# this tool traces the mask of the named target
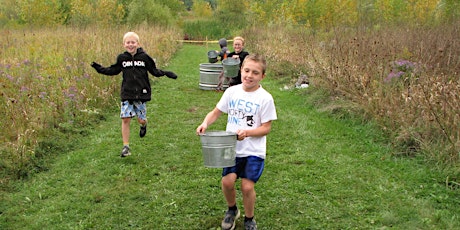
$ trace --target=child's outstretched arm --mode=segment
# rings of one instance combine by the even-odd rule
[[[170,71],[163,71],[166,77],[167,76],[169,78],[173,79],[177,79],[177,76],[174,72]]]
[[[197,135],[204,134],[209,125],[210,125],[216,121],[220,116],[222,113],[223,112],[216,108],[215,107],[212,111],[207,114],[202,123],[202,124],[197,127],[196,131]]]
[[[160,69],[157,68],[154,60],[150,57],[148,57],[149,59],[150,64],[147,65],[148,70],[150,73],[151,74],[156,77],[166,76],[169,78],[173,79],[177,79],[177,75],[173,72],[169,71],[164,71]]]
[[[106,75],[116,75],[120,73],[122,71],[120,65],[116,64],[111,65],[111,66],[106,68],[95,62],[92,62],[91,65],[97,72]]]

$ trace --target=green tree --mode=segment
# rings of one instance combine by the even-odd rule
[[[117,0],[100,0],[96,1],[88,0],[71,0],[70,8],[71,7],[68,23],[75,25],[85,26],[96,22],[100,25],[106,25],[121,24],[123,21],[125,10],[122,4],[117,3]]]
[[[192,11],[195,17],[211,17],[213,13],[213,11],[209,2],[202,0],[194,0],[193,4]]]
[[[140,0],[131,2],[128,9],[129,11],[127,19],[127,23],[134,25],[144,23],[153,25],[168,26],[172,26],[175,20],[172,10],[166,6],[159,3],[155,0]]]
[[[241,0],[231,0],[233,1],[225,0],[218,0],[217,3],[216,15],[217,19],[223,26],[234,29],[238,30],[243,28],[247,25],[247,21],[246,14],[249,7],[249,1]]]
[[[188,11],[192,10],[192,9],[194,2],[193,0],[183,0],[182,3],[183,1],[186,10]]]
[[[16,4],[17,4],[15,0],[3,0],[2,4],[0,4],[0,26],[5,26],[3,25],[11,24],[11,22],[17,22],[18,18],[17,11],[15,10]]]
[[[455,20],[456,19],[460,18],[460,1],[456,0],[442,0],[438,5],[438,7],[442,9],[444,13],[441,17],[442,17],[444,21],[448,21],[450,22]]]
[[[170,10],[174,17],[186,10],[186,7],[183,1],[177,0],[155,0],[156,3],[166,7]]]
[[[58,0],[18,0],[16,3],[18,19],[19,19],[20,23],[31,25],[43,26],[58,25],[63,24],[64,18],[61,12],[61,2]]]

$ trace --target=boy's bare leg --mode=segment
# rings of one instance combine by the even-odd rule
[[[129,147],[129,142],[130,128],[130,124],[131,118],[122,118],[122,132],[123,148],[121,152],[121,157],[125,157],[131,155]]]
[[[122,137],[123,143],[124,145],[128,143],[129,143],[130,131],[130,124],[131,118],[122,118]]]
[[[226,200],[228,206],[230,207],[236,205],[236,191],[235,187],[236,175],[235,173],[231,173],[223,177],[221,182],[222,184],[222,191]]]
[[[242,186],[241,188],[243,196],[243,201],[245,213],[246,218],[247,217],[254,217],[254,210],[256,199],[256,193],[254,187],[255,183],[252,181],[248,179],[244,178],[242,178]]]
[[[143,120],[139,118],[138,119],[138,123],[143,126],[147,124],[147,120]]]

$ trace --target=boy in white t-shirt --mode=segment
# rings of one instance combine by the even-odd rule
[[[260,81],[265,78],[266,62],[262,56],[255,54],[251,54],[246,57],[241,68],[241,76],[242,84],[230,87],[226,90],[214,109],[205,116],[203,123],[196,128],[197,135],[205,133],[206,129],[219,118],[222,113],[228,114],[226,131],[233,132],[237,134],[238,141],[236,147],[236,165],[232,167],[224,168],[222,174],[222,190],[228,205],[228,209],[222,223],[222,229],[234,229],[236,220],[240,214],[236,204],[236,194],[235,183],[238,178],[241,178],[241,186],[245,216],[245,220],[244,224],[246,229],[257,229],[256,223],[254,219],[254,210],[256,198],[256,193],[254,187],[261,175],[264,168],[264,160],[266,156],[266,135],[271,131],[271,121],[277,119],[277,115],[273,98],[260,84]]]

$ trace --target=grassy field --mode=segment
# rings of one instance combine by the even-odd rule
[[[180,77],[176,80],[162,78],[153,80],[153,99],[148,105],[149,130],[145,138],[138,138],[138,126],[132,123],[131,147],[133,155],[127,158],[120,158],[121,144],[121,123],[116,102],[104,121],[93,127],[87,127],[89,133],[86,137],[74,139],[78,147],[75,151],[61,153],[49,166],[48,170],[15,183],[9,191],[0,194],[0,229],[218,229],[226,207],[220,188],[220,170],[203,167],[199,138],[195,134],[195,128],[215,105],[222,93],[199,90],[199,64],[207,61],[206,55],[207,47],[186,44],[165,69],[175,71]],[[317,94],[312,90],[281,90],[282,86],[270,78],[270,71],[268,78],[263,81],[263,86],[274,95],[279,119],[274,124],[268,138],[268,149],[265,172],[256,187],[257,194],[256,217],[260,229],[460,229],[460,192],[445,183],[446,178],[418,159],[394,157],[393,151],[385,142],[380,132],[368,124],[361,124],[353,120],[337,119],[311,105]],[[220,130],[225,128],[225,118],[221,118],[211,129]],[[241,218],[236,229],[243,229]],[[239,193],[238,204],[242,207],[241,197]]]

